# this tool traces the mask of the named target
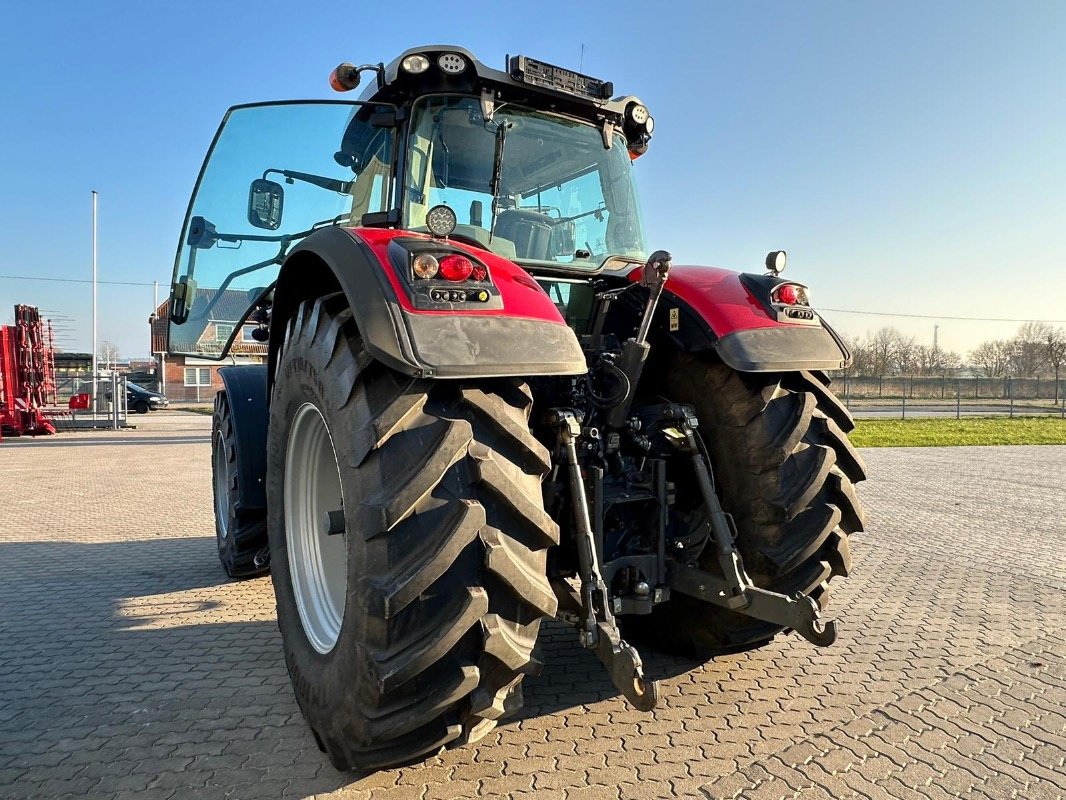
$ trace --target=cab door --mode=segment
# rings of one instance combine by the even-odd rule
[[[230,108],[217,132],[196,183],[179,242],[169,303],[168,352],[218,360],[229,354],[265,352],[255,337],[256,324],[247,320],[256,306],[266,303],[286,254],[304,237],[323,226],[364,224],[366,215],[380,214],[393,207],[394,109],[380,104],[321,101],[247,105]]]

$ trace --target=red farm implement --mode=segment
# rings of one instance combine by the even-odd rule
[[[55,433],[55,426],[45,417],[42,408],[57,403],[54,373],[54,354],[50,325],[43,324],[37,308],[25,305],[15,305],[15,325],[0,326],[0,435],[35,435]]]

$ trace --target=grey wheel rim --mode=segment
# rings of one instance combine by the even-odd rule
[[[219,535],[221,539],[226,539],[228,535],[229,507],[229,485],[228,462],[223,434],[220,429],[216,434],[213,452],[214,490],[215,500],[215,511]]]
[[[304,632],[314,649],[323,654],[330,652],[337,643],[343,618],[347,581],[347,555],[344,535],[330,535],[327,526],[328,513],[342,509],[343,501],[338,464],[331,436],[319,409],[311,403],[306,403],[297,410],[290,429],[286,446],[284,486],[284,516],[289,569],[295,598]]]

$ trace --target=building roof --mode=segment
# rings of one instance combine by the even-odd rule
[[[229,289],[219,293],[217,289],[197,288],[192,309],[203,309],[215,301],[208,314],[208,323],[218,323],[236,325],[248,309],[251,302],[247,291]],[[167,330],[169,323],[169,299],[157,306],[155,315],[150,319],[152,353],[167,352]],[[234,343],[231,350],[232,354],[250,354],[265,355],[268,351],[265,343],[244,342],[239,338]]]

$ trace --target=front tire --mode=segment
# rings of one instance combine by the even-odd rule
[[[828,381],[813,373],[740,373],[719,362],[686,353],[675,353],[668,365],[664,390],[672,401],[693,405],[713,465],[719,498],[725,511],[732,514],[737,528],[736,544],[750,577],[760,588],[791,595],[800,592],[813,598],[824,609],[829,600],[828,582],[834,575],[847,576],[851,561],[847,535],[864,529],[864,516],[853,486],[865,478],[865,466],[846,435],[855,426],[848,411],[828,388]],[[656,608],[650,617],[631,619],[631,630],[660,650],[701,658],[761,647],[783,629],[779,626],[739,614],[677,593],[669,602]],[[700,558],[699,567],[721,575],[713,545],[707,545]],[[702,523],[702,502],[692,516]]]
[[[391,371],[368,356],[342,294],[304,303],[290,322],[276,370],[268,438],[269,537],[279,625],[296,698],[318,742],[337,769],[373,769],[408,762],[487,734],[501,716],[521,706],[520,681],[537,667],[533,653],[541,618],[555,613],[556,601],[546,576],[546,548],[558,543],[558,528],[543,510],[539,481],[550,465],[548,453],[528,431],[531,397],[523,382],[508,380],[468,383],[416,380]],[[322,444],[308,456],[308,436]],[[303,468],[323,454],[322,467]],[[311,483],[327,487],[311,498]]]
[[[240,509],[236,442],[227,392],[217,392],[215,400],[212,429],[212,485],[215,504],[216,539],[219,557],[226,572],[230,577],[240,579],[254,577],[265,573],[269,569],[256,563],[256,555],[267,546],[266,513],[263,509]]]

